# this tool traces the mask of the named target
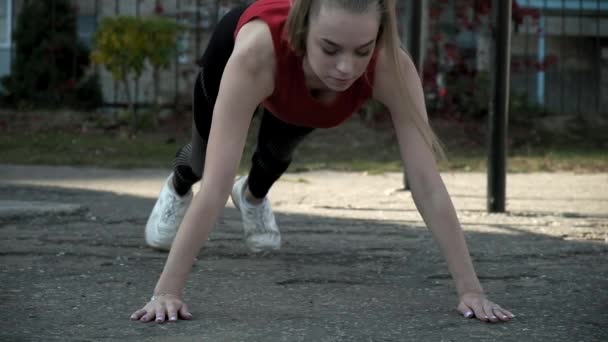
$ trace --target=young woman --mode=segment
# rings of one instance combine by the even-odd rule
[[[252,251],[278,249],[281,243],[279,231],[266,195],[273,184],[289,166],[293,151],[300,141],[316,128],[326,128],[340,124],[369,99],[373,98],[385,104],[390,111],[415,202],[447,261],[449,269],[455,281],[460,301],[458,309],[464,316],[491,322],[510,320],[514,315],[486,298],[474,270],[456,213],[437,169],[433,153],[437,141],[428,124],[420,80],[411,60],[400,47],[396,21],[395,0],[258,0],[251,5],[230,11],[219,23],[200,62],[201,70],[194,89],[194,125],[192,142],[177,152],[174,169],[163,188],[146,226],[146,241],[151,247],[170,250],[166,264],[149,303],[130,317],[143,322],[188,319],[192,317],[181,295],[194,260],[223,208],[229,193],[242,216],[246,243]],[[261,104],[265,108],[249,175],[233,182],[254,111]],[[202,178],[200,190],[194,198],[190,187]]]

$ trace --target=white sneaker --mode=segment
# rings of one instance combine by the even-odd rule
[[[167,179],[161,191],[154,207],[146,224],[145,237],[146,242],[149,246],[154,248],[168,251],[171,245],[187,209],[192,199],[193,195],[191,190],[185,195],[180,197],[175,191],[173,184],[173,172]]]
[[[281,246],[281,236],[269,201],[266,197],[261,204],[257,205],[250,204],[246,201],[244,193],[247,183],[247,177],[241,177],[234,183],[231,198],[235,206],[241,213],[244,232],[244,239],[245,243],[252,252],[259,252],[267,250],[278,250]]]

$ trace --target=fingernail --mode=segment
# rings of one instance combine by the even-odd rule
[[[466,312],[464,316],[467,318],[471,318],[473,315],[473,313],[471,311],[467,311],[469,312]]]
[[[171,321],[175,321],[178,319],[174,316],[173,316],[171,317],[170,318]]]

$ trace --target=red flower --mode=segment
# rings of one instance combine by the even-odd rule
[[[552,65],[557,64],[558,62],[558,58],[556,55],[552,54],[546,56],[543,62],[543,66],[545,69]]]
[[[530,10],[531,14],[530,12],[531,17],[535,20],[538,20],[540,17],[540,11],[536,9]]]
[[[451,43],[446,43],[444,46],[446,53],[448,59],[454,62],[460,59],[460,55],[458,49],[458,48],[455,44]]]
[[[443,87],[441,87],[440,89],[439,87],[438,94],[440,98],[442,98],[446,97],[447,93],[447,89]]]
[[[516,73],[522,70],[523,69],[521,61],[512,61],[511,66],[511,68],[512,72]]]
[[[164,6],[159,2],[157,2],[155,6],[154,11],[157,15],[164,13]]]
[[[71,90],[75,88],[77,83],[75,79],[72,78],[66,81],[66,88]]]
[[[436,19],[440,17],[443,11],[443,10],[441,7],[437,6],[432,6],[429,11],[429,15],[431,19]]]

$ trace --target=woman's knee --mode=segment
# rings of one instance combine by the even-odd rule
[[[193,152],[192,144],[189,143],[178,150],[175,157],[174,162],[174,172],[176,176],[182,180],[187,182],[193,184],[197,182],[201,179],[202,175],[202,165],[196,165],[201,163],[193,162],[192,154]]]

